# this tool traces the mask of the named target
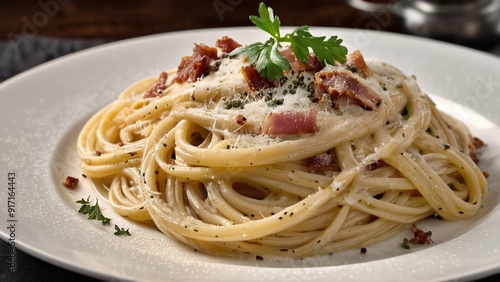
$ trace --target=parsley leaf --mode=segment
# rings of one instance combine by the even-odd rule
[[[82,205],[79,210],[79,213],[85,214],[89,214],[91,209],[90,202],[89,203],[90,195],[87,199],[87,200],[82,199],[76,202],[77,203],[82,204]]]
[[[98,203],[98,199],[96,199],[96,204],[92,206],[90,204],[90,195],[86,200],[83,198],[75,202],[82,205],[79,210],[79,214],[80,213],[87,215],[89,220],[96,220],[101,221],[103,225],[109,225],[111,220],[110,218],[105,217],[102,213]],[[115,230],[114,235],[120,236],[121,235],[131,236],[131,234],[128,229],[121,228],[115,224]]]
[[[255,16],[249,16],[250,20],[258,27],[271,35],[271,38],[264,43],[260,42],[254,43],[234,50],[230,55],[234,57],[246,56],[249,63],[254,64],[256,69],[261,75],[271,81],[283,77],[283,72],[292,68],[291,67],[289,60],[280,53],[281,43],[288,42],[296,58],[301,62],[306,63],[311,49],[320,62],[327,64],[334,65],[338,62],[344,64],[347,53],[347,48],[341,45],[342,40],[336,36],[332,36],[327,39],[325,36],[315,37],[309,31],[309,26],[305,25],[297,28],[291,33],[281,36],[280,31],[281,23],[278,16],[274,16],[272,9],[267,7],[264,3],[260,3],[259,10],[259,17]]]
[[[98,198],[95,205],[91,207],[90,213],[89,214],[88,219],[92,220],[96,220],[101,221],[103,225],[107,225],[109,224],[111,219],[109,218],[104,217],[104,216],[102,213],[98,204]]]
[[[96,199],[96,204],[92,206],[90,204],[90,195],[85,201],[82,197],[82,199],[76,202],[77,203],[82,204],[81,208],[79,209],[79,213],[81,213],[87,215],[89,220],[96,220],[101,221],[103,225],[109,225],[111,219],[104,216],[102,213],[98,204],[98,199]]]
[[[406,238],[404,238],[400,245],[402,245],[400,246],[404,249],[409,249],[411,248],[409,242],[410,241]]]
[[[281,24],[278,16],[275,17],[271,8],[267,8],[265,4],[261,3],[259,6],[259,14],[260,18],[256,16],[249,16],[250,20],[258,27],[263,30],[269,33],[272,37],[276,38],[280,38],[280,26]],[[273,17],[274,16],[274,20]]]
[[[131,236],[131,232],[130,234],[129,229],[120,228],[119,226],[115,224],[115,230],[114,235],[120,236],[121,235]]]

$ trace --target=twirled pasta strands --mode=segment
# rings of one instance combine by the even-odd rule
[[[255,117],[260,108],[248,109],[259,97],[248,98],[240,80],[224,83],[228,78],[216,76],[219,87],[211,88],[208,78],[180,85],[170,82],[176,71],[169,72],[170,80],[162,95],[156,98],[144,98],[144,93],[155,80],[149,79],[136,83],[123,92],[118,99],[92,117],[81,132],[78,142],[78,152],[83,159],[82,170],[89,177],[103,180],[109,191],[109,202],[116,212],[133,220],[152,222],[164,233],[194,248],[211,254],[303,257],[334,252],[356,247],[364,247],[394,235],[409,224],[436,213],[448,220],[467,218],[476,213],[487,190],[484,176],[469,156],[470,133],[461,123],[441,113],[427,96],[422,93],[413,79],[384,63],[368,61],[373,75],[366,80],[383,98],[379,108],[367,112],[350,105],[345,106],[353,112],[342,112],[317,106],[319,129],[316,133],[285,137],[269,137],[254,131],[259,122]],[[326,172],[312,171],[305,160],[326,152],[335,156],[339,169]],[[245,99],[247,109],[224,109],[223,103],[236,97]],[[237,114],[247,114],[249,126],[235,122]],[[380,161],[382,166],[373,170],[366,168]],[[385,90],[379,85],[394,83]]]

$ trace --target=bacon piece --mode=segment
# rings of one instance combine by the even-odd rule
[[[272,112],[267,115],[263,123],[262,132],[266,134],[274,136],[283,135],[289,135],[305,133],[313,133],[317,131],[316,120],[317,112],[314,110],[307,111],[294,111]]]
[[[413,232],[413,237],[410,241],[414,243],[423,244],[428,244],[432,243],[431,237],[431,233],[429,232],[425,232],[418,228],[417,228],[415,224],[413,224],[411,228],[411,232]]]
[[[315,172],[328,171],[339,171],[339,168],[336,157],[332,154],[324,153],[316,156],[310,157],[306,160],[306,164],[308,167],[310,172],[315,173]]]
[[[480,139],[476,137],[470,136],[470,140],[471,142],[468,147],[469,147],[469,155],[473,161],[477,164],[480,162],[479,155],[480,154],[479,150],[487,145]]]
[[[472,137],[472,142],[475,148],[478,149],[483,148],[485,145],[484,140],[483,142],[480,138],[476,137]]]
[[[385,164],[385,162],[381,160],[378,160],[378,161],[368,164],[365,168],[365,170],[369,171],[373,171],[380,167],[381,166]]]
[[[184,56],[179,64],[176,78],[174,80],[175,82],[180,84],[186,82],[193,82],[203,75],[209,72],[209,66],[212,59],[218,59],[217,50],[215,47],[210,47],[206,45],[202,44],[195,44],[195,47],[193,49],[193,54],[190,56]]]
[[[228,53],[232,52],[235,49],[241,46],[241,44],[240,44],[231,38],[226,36],[221,37],[223,38],[217,40],[216,43],[216,47],[220,48],[223,52]]]
[[[292,69],[298,73],[304,71],[316,73],[325,67],[324,63],[320,62],[314,54],[309,54],[308,61],[304,63],[297,59],[293,53],[292,48],[288,47],[281,51],[281,54],[287,58],[290,62]]]
[[[246,124],[247,120],[246,117],[240,114],[236,116],[236,123],[242,126],[245,124]]]
[[[144,98],[153,98],[158,96],[162,94],[162,91],[166,89],[167,87],[166,82],[167,84],[168,75],[166,72],[162,72],[158,78],[155,82],[146,92],[144,96]]]
[[[474,163],[479,164],[480,160],[478,154],[473,145],[469,144],[469,151],[470,149],[469,155],[471,159],[472,159]]]
[[[358,72],[361,77],[365,78],[370,75],[370,71],[364,59],[364,58],[359,50],[355,50],[354,52],[350,53],[346,56],[346,65],[350,70],[354,72]]]
[[[71,189],[74,189],[77,185],[79,183],[79,179],[74,177],[69,176],[68,175],[63,183],[63,185]]]
[[[367,83],[356,77],[354,75],[351,71],[338,69],[330,72],[319,72],[315,74],[316,87],[316,91],[319,96],[322,96],[322,93],[328,93],[332,99],[336,99],[340,95],[344,94],[354,99],[362,107],[367,110],[371,110],[380,105],[381,99],[377,92],[374,91]]]
[[[250,90],[257,91],[268,88],[274,87],[274,84],[264,77],[261,77],[254,65],[249,65],[242,68],[241,71],[247,83]]]

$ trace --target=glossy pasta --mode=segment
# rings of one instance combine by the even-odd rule
[[[245,60],[223,57],[217,61],[217,68],[192,82],[175,83],[176,70],[170,71],[165,86],[156,97],[144,97],[159,78],[149,78],[133,84],[114,101],[91,118],[79,134],[78,151],[82,159],[82,171],[100,187],[117,213],[136,221],[151,222],[162,232],[202,252],[217,255],[237,255],[302,257],[330,253],[357,247],[365,247],[391,237],[418,220],[436,214],[447,220],[456,220],[473,216],[479,208],[487,188],[484,176],[470,156],[475,150],[471,135],[461,122],[439,111],[429,97],[421,92],[414,78],[407,76],[388,64],[377,60],[366,60],[368,76],[354,75],[379,95],[382,101],[375,109],[367,110],[343,95],[333,105],[329,98],[311,99],[310,86],[315,84],[314,74],[290,72],[277,88],[252,92],[240,71]],[[311,133],[283,134],[267,134],[261,129],[270,112],[304,112],[312,109],[316,115],[315,131]],[[335,161],[335,166],[319,166],[313,161],[326,157]],[[327,66],[322,72],[343,67]]]

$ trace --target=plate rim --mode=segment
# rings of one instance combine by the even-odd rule
[[[255,27],[235,27],[207,28],[176,31],[148,35],[120,40],[103,44],[72,53],[41,64],[14,76],[0,83],[0,94],[3,89],[24,79],[35,73],[43,70],[47,68],[55,67],[62,62],[66,62],[78,57],[88,56],[95,52],[101,52],[107,49],[143,41],[150,40],[178,35],[202,33],[241,30],[255,30]],[[64,260],[64,258],[54,257],[52,254],[44,252],[20,240],[16,242],[16,246],[22,251],[37,258],[62,268],[91,277],[99,279],[116,278],[104,272],[94,271],[89,272],[88,268],[79,265],[74,262]],[[457,49],[473,54],[473,56],[485,56],[496,61],[500,66],[500,58],[494,55],[467,47],[439,41],[433,39],[423,38],[411,35],[394,33],[381,31],[376,32],[389,37],[393,36],[407,38],[413,40],[421,41]],[[469,275],[457,277],[461,279],[472,279],[481,278],[498,272],[500,268],[500,262],[496,265],[491,265],[480,272],[470,272]],[[324,27],[310,26],[311,30],[316,29],[316,30],[333,31],[340,30],[344,32],[351,32],[357,29],[348,28]],[[0,238],[5,242],[8,238],[7,233],[0,229]],[[288,29],[294,27],[284,27]],[[495,216],[491,214],[490,218]],[[497,210],[494,214],[498,214]]]

